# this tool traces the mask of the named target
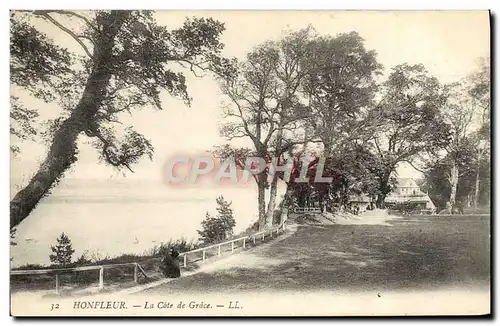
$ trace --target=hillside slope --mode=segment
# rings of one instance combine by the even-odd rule
[[[300,225],[294,234],[284,239],[236,255],[206,268],[197,273],[145,291],[141,294],[220,293],[233,293],[237,291],[263,292],[267,290],[300,291],[334,290],[359,291],[429,290],[458,286],[462,288],[475,287],[488,287],[490,279],[490,260],[489,235],[490,220],[473,216],[454,219],[452,224],[447,218],[411,216],[392,220],[382,224],[318,225]]]

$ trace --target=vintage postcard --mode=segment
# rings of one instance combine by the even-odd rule
[[[11,316],[359,316],[490,315],[491,245],[490,13],[486,11],[285,11],[11,10],[10,15],[10,292]]]

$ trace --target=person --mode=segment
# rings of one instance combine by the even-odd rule
[[[161,265],[160,267],[165,277],[170,278],[176,278],[180,277],[180,265],[178,259],[179,255],[180,255],[178,251],[173,248],[169,252],[167,251],[164,256],[162,260]]]

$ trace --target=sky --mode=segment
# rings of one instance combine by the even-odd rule
[[[201,11],[184,12],[159,11],[157,17],[159,23],[175,28],[181,25],[186,16],[197,16],[210,17],[225,23],[226,30],[221,37],[225,46],[224,55],[241,59],[255,46],[269,39],[279,39],[286,30],[297,30],[312,25],[319,34],[334,34],[356,31],[365,39],[365,47],[376,51],[378,60],[384,67],[385,75],[393,66],[406,62],[413,64],[421,63],[443,83],[455,82],[473,71],[479,57],[490,55],[490,44],[489,17],[487,11],[429,11],[425,12],[316,11]],[[218,127],[222,120],[221,102],[223,98],[214,79],[209,76],[202,78],[187,76],[188,91],[193,99],[190,107],[166,94],[162,96],[164,111],[145,109],[123,118],[123,124],[133,124],[135,129],[151,140],[155,150],[154,161],[145,159],[134,167],[135,173],[126,172],[126,178],[136,179],[160,180],[164,163],[175,153],[181,151],[201,151],[211,149],[214,145],[226,143],[218,134]],[[65,177],[70,178],[124,178],[123,174],[103,164],[97,164],[98,154],[95,149],[85,144],[82,136],[78,161]],[[11,178],[20,179],[25,183],[33,175],[46,152],[47,145],[39,141],[34,142],[26,141],[20,145],[21,154],[11,158]],[[39,23],[38,27],[57,42],[77,52],[81,51],[77,43],[61,31],[47,23]],[[25,98],[27,104],[39,108],[42,117],[56,117],[61,110],[57,107]],[[409,166],[400,166],[398,172],[401,177],[414,177],[419,174]],[[69,25],[76,26],[76,22],[71,21]]]

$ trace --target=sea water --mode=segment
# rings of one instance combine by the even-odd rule
[[[17,246],[11,246],[12,267],[27,264],[49,264],[50,245],[54,245],[58,236],[63,232],[68,235],[75,250],[74,259],[86,251],[93,258],[111,257],[127,253],[142,254],[161,243],[182,238],[189,240],[197,240],[201,223],[208,211],[214,217],[216,213],[216,198],[220,195],[231,202],[236,222],[235,233],[245,230],[258,219],[257,189],[254,183],[232,187],[191,187],[174,189],[157,182],[140,180],[90,180],[64,179],[54,189],[50,195],[43,199],[27,218],[18,226],[15,239]],[[284,184],[279,185],[278,200],[284,192]]]

